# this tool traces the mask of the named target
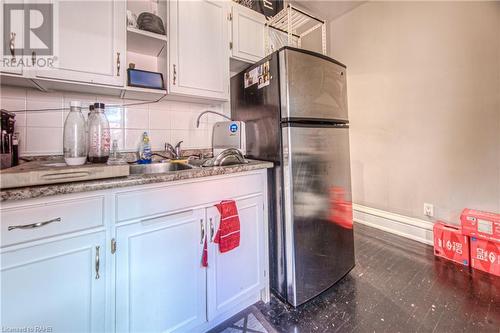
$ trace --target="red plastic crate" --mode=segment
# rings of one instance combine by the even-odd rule
[[[463,234],[481,239],[483,239],[496,242],[500,242],[500,214],[488,212],[484,212],[471,209],[464,209],[462,212],[460,219],[461,219],[462,230]]]
[[[471,237],[470,241],[471,267],[475,269],[478,269],[497,276],[500,276],[500,243],[496,242],[492,242],[487,240]]]
[[[437,220],[433,227],[434,239],[434,253],[435,255],[449,260],[469,267],[470,260],[469,253],[469,246],[468,237],[462,234],[460,226],[449,225]]]

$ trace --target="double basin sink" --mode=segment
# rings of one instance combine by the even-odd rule
[[[181,162],[157,162],[149,164],[130,164],[130,174],[151,174],[172,172],[185,170],[189,170],[195,168],[193,165]]]
[[[163,160],[149,164],[134,164],[130,165],[129,170],[130,174],[153,174],[174,172],[204,167],[223,166],[249,163],[244,157],[239,150],[234,149],[226,149],[215,158],[209,159],[202,159],[192,158],[185,160]]]

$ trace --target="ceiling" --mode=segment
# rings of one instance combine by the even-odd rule
[[[308,11],[312,14],[318,15],[318,17],[327,21],[333,20],[337,18],[351,10],[361,5],[368,1],[347,1],[325,0],[291,0],[290,3],[297,6],[302,8]]]

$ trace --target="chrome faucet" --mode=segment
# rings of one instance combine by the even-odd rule
[[[196,121],[196,127],[199,128],[200,122],[200,118],[205,114],[210,113],[218,115],[229,120],[233,120],[231,118],[221,113],[215,111],[207,110],[199,114]]]
[[[182,145],[183,141],[179,141],[174,147],[169,143],[165,143],[165,151],[167,151],[173,158],[174,159],[180,159],[182,156],[181,143]]]

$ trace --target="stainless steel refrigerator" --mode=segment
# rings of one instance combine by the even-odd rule
[[[269,171],[270,225],[270,280],[273,293],[296,307],[329,288],[347,274],[354,266],[354,246],[353,241],[348,118],[346,88],[346,67],[335,60],[317,53],[289,47],[284,47],[231,78],[231,110],[233,120],[245,121],[246,130],[247,154],[249,158],[273,161],[276,167]]]

